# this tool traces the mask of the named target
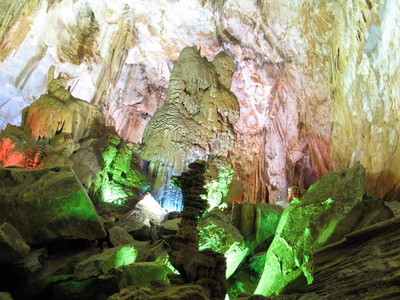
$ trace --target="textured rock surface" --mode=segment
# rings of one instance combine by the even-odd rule
[[[27,255],[30,250],[30,248],[17,230],[11,225],[5,222],[0,227],[0,263],[9,263],[19,259],[23,258]]]
[[[170,179],[171,175],[179,174],[186,169],[188,164],[197,159],[206,159],[211,155],[226,154],[233,149],[235,138],[233,128],[239,117],[239,106],[236,98],[230,90],[231,80],[233,72],[233,59],[221,51],[211,63],[205,57],[201,57],[200,52],[196,47],[186,47],[182,51],[177,62],[172,71],[165,102],[159,106],[158,110],[145,129],[143,136],[143,144],[140,152],[142,157],[150,162],[149,170],[154,182],[155,196],[167,205],[174,199],[176,203],[170,204],[169,210],[181,209],[181,197],[173,195],[180,194],[171,184]]]
[[[400,222],[398,218],[394,218],[349,234],[343,241],[327,246],[314,254],[315,281],[306,289],[325,296],[329,299],[396,299],[400,296],[399,277],[399,259],[400,253],[398,245],[399,244]]]
[[[185,46],[200,45],[203,54],[212,60],[221,49],[234,58],[235,62],[232,90],[238,98],[240,109],[240,118],[234,129],[237,139],[232,155],[237,178],[244,182],[244,199],[251,202],[284,201],[288,187],[294,185],[304,188],[331,169],[339,170],[361,162],[366,168],[370,195],[390,200],[398,198],[399,167],[398,135],[400,131],[397,118],[400,97],[396,91],[400,60],[397,48],[400,26],[396,20],[400,8],[396,1],[299,0],[295,1],[277,0],[272,2],[227,0],[222,1],[200,0],[176,1],[161,1],[147,0],[135,5],[125,0],[67,0],[57,1],[35,0],[13,1],[1,1],[0,44],[0,121],[2,129],[7,122],[19,123],[19,111],[46,91],[46,74],[49,67],[55,65],[57,74],[62,73],[73,96],[97,104],[106,114],[107,124],[115,124],[117,130],[125,139],[136,142],[140,141],[145,127],[165,97],[171,70],[180,52]]]
[[[104,274],[108,271],[113,268],[132,263],[136,260],[137,251],[133,245],[124,245],[126,246],[114,247],[107,250],[102,253],[96,255],[89,258],[75,266],[74,273],[74,279],[80,281],[90,278],[99,276]]]
[[[12,169],[0,169],[0,173],[2,208],[0,212],[0,221],[9,223],[17,229],[28,244],[47,243],[59,239],[72,240],[83,239],[92,240],[106,236],[93,205],[73,171],[68,167],[55,167],[38,170]]]
[[[155,262],[138,262],[115,268],[112,272],[113,276],[115,276],[118,286],[121,290],[130,286],[133,286],[137,288],[146,287],[151,287],[151,281],[155,279],[168,280],[167,275],[172,272],[170,268],[164,264]]]
[[[267,296],[282,293],[301,292],[307,284],[312,282],[312,252],[329,243],[339,240],[359,226],[364,223],[364,219],[368,217],[363,204],[363,198],[366,191],[365,176],[365,170],[361,165],[357,165],[352,168],[338,173],[330,172],[313,185],[310,188],[302,200],[291,204],[283,213],[279,223],[275,237],[266,254],[265,267],[258,286],[255,292]]]
[[[237,228],[232,225],[228,217],[221,214],[216,215],[212,214],[205,217],[197,226],[199,233],[199,250],[203,250],[209,248],[215,251],[223,254],[226,258],[226,264],[227,266],[226,275],[227,280],[231,276],[246,257],[249,251],[243,237],[240,233]]]

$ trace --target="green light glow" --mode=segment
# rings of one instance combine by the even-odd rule
[[[101,149],[101,154],[103,158],[103,169],[97,181],[96,185],[100,191],[100,195],[101,201],[112,203],[120,205],[124,204],[134,196],[145,191],[149,187],[149,183],[146,177],[140,168],[137,160],[134,156],[133,145],[128,143],[124,143],[118,136],[111,134],[108,137],[108,142],[106,146]]]
[[[234,172],[232,165],[227,165],[219,164],[217,168],[218,175],[217,173],[216,179],[210,180],[206,183],[204,187],[208,190],[206,195],[202,195],[202,199],[206,199],[209,204],[209,208],[208,211],[214,210],[213,209],[220,206],[223,198],[228,194],[229,190],[229,186],[232,180]],[[209,169],[207,173],[210,173]],[[215,174],[213,177],[215,178]]]
[[[105,273],[111,269],[117,267],[134,263],[136,259],[138,254],[137,249],[134,248],[134,246],[122,246],[118,251],[114,253],[102,263],[101,268],[103,272],[104,273]]]
[[[121,187],[117,184],[111,181],[106,181],[103,187],[102,192],[102,200],[105,202],[112,203],[120,205],[124,204],[126,199],[127,195]]]
[[[216,218],[208,219],[207,217],[199,226],[199,251],[209,248],[215,251],[224,254],[227,263],[226,278],[228,278],[232,275],[248,254],[249,249],[245,244],[243,238],[236,228],[228,229],[227,225],[223,225],[221,221]]]

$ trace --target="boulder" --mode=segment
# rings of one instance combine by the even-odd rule
[[[199,236],[199,249],[202,250],[209,248],[215,251],[223,254],[226,258],[227,267],[226,272],[226,278],[229,278],[243,261],[247,255],[249,250],[245,243],[244,239],[237,228],[231,224],[230,220],[225,214],[209,214],[198,224]]]
[[[112,245],[115,247],[127,244],[132,244],[134,241],[133,237],[129,234],[126,230],[119,226],[113,226],[113,227],[109,229],[109,239]]]
[[[72,169],[66,166],[33,170],[14,168],[0,168],[0,183],[2,187],[0,194],[2,201],[2,208],[0,212],[0,222],[6,222],[15,227],[30,245],[49,243],[59,240],[94,240],[105,236],[105,232],[93,205]]]
[[[29,246],[22,237],[20,233],[10,224],[5,222],[0,227],[0,263],[9,263],[20,259],[26,257],[30,250]]]
[[[338,172],[330,172],[310,187],[301,201],[293,200],[291,204],[283,213],[274,239],[266,254],[266,259],[264,270],[255,293],[267,296],[282,293],[298,292],[304,290],[305,286],[313,281],[312,268],[312,253],[324,245],[340,240],[347,234],[354,230],[369,219],[369,214],[363,201],[366,192],[365,175],[365,168],[361,165],[357,165],[352,168]]]
[[[113,268],[133,263],[136,259],[137,255],[137,250],[132,244],[123,246],[111,248],[99,254],[92,256],[85,260],[75,266],[74,273],[74,280],[79,281],[94,277],[97,277],[104,274]]]
[[[138,262],[127,265],[125,265],[112,269],[110,272],[116,279],[119,288],[122,289],[132,286],[137,288],[146,287],[151,287],[151,280],[157,279],[168,280],[167,275],[172,272],[170,268],[166,265],[161,263],[153,262]]]

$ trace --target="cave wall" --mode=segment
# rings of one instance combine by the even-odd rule
[[[236,96],[240,106],[240,117],[235,126],[236,142],[231,154],[236,177],[244,183],[244,200],[251,202],[275,202],[286,199],[287,187],[294,185],[304,188],[331,169],[347,168],[359,162],[366,166],[370,192],[375,196],[393,198],[398,194],[399,170],[398,132],[398,109],[399,95],[397,86],[399,54],[396,50],[400,28],[398,2],[393,0],[362,1],[332,0],[262,1],[216,0],[144,0],[134,4],[126,0],[25,0],[16,2],[7,0],[0,4],[4,13],[0,17],[0,129],[7,123],[19,124],[20,110],[45,92],[47,73],[51,65],[66,79],[72,96],[97,104],[104,112],[108,125],[113,125],[124,139],[140,143],[145,128],[161,103],[165,100],[169,77],[181,50],[186,46],[197,45],[201,47],[201,54],[211,60],[222,50],[234,59],[235,67],[231,89]]]

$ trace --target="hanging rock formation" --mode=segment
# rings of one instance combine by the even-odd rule
[[[233,67],[233,59],[221,51],[211,63],[200,55],[200,50],[195,47],[186,47],[182,51],[172,72],[165,102],[158,108],[157,112],[148,124],[144,133],[141,154],[142,158],[150,162],[149,169],[154,182],[155,196],[167,209],[180,209],[181,199],[177,190],[173,188],[169,182],[171,175],[181,173],[189,162],[198,159],[206,159],[211,155],[227,155],[233,148],[235,139],[234,126],[239,117],[239,106],[236,98],[230,90]]]

